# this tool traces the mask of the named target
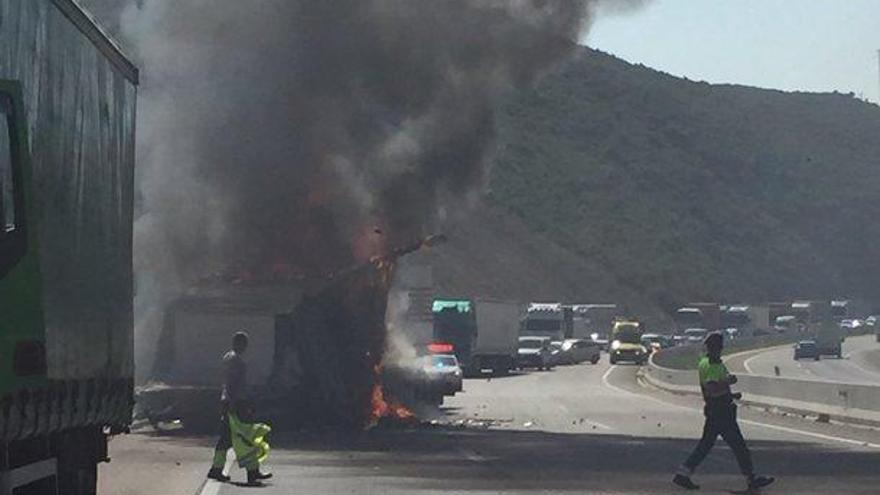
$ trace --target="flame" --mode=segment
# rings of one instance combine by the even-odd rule
[[[382,418],[388,418],[399,421],[409,421],[417,419],[415,414],[408,408],[395,399],[391,397],[386,398],[384,390],[382,385],[378,378],[382,369],[378,366],[375,368],[377,379],[374,384],[371,395],[371,406],[370,417],[367,426],[368,429],[376,426]]]

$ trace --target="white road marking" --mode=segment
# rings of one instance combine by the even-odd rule
[[[788,427],[769,424],[740,418],[738,422],[762,428],[773,430],[819,439],[852,445],[867,447],[874,449],[880,449],[880,444],[855,440],[848,438],[802,430]],[[611,373],[615,368],[611,366],[602,377],[603,384],[616,391],[626,394],[636,396],[656,402],[667,406],[702,414],[700,410],[694,408],[671,403],[662,400],[652,396],[635,393],[610,384],[608,378]]]
[[[793,428],[768,424],[739,418],[739,422],[774,430],[811,437],[829,441],[833,441],[847,444],[873,448],[874,449],[880,449],[880,444],[855,440],[847,438],[824,434],[801,430]]]
[[[202,486],[197,495],[218,495],[223,483],[216,481],[217,480],[206,479]],[[228,458],[225,467],[224,472],[229,473],[232,468],[233,462],[231,458]]]
[[[750,366],[750,362],[760,356],[763,353],[759,353],[747,359],[743,362],[743,366],[747,372],[749,374],[755,375],[753,374],[755,374],[751,368]]]

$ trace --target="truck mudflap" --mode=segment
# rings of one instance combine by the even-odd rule
[[[101,379],[79,380],[50,381],[43,387],[22,389],[9,393],[0,400],[0,441],[5,443],[37,436],[42,436],[79,428],[91,427],[108,428],[112,434],[126,431],[131,420],[133,404],[131,379],[105,380]]]

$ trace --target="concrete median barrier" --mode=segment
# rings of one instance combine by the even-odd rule
[[[773,408],[785,412],[815,416],[832,419],[844,422],[880,426],[880,386],[866,385],[749,375],[741,375],[735,389],[743,393],[742,403],[751,406]],[[700,394],[696,370],[681,370],[663,367],[657,364],[652,356],[647,366],[643,368],[642,378],[649,384],[658,388],[680,394]]]

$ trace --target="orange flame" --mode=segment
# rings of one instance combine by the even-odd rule
[[[410,421],[416,419],[415,414],[408,408],[395,399],[391,397],[386,398],[382,384],[377,379],[382,368],[376,367],[377,380],[372,389],[370,418],[368,422],[368,428],[375,427],[382,418],[390,418],[399,421]]]

